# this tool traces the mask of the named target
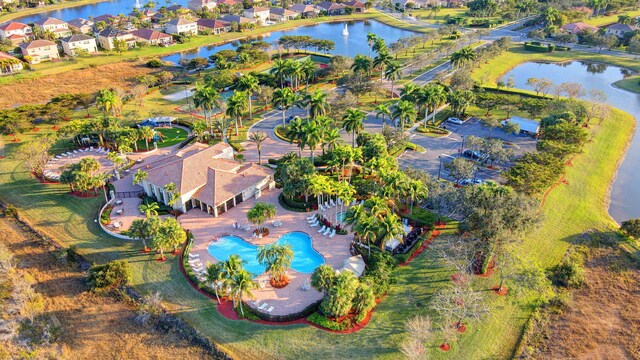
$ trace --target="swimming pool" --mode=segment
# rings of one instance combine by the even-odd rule
[[[257,260],[257,246],[252,244],[237,236],[231,235],[219,237],[218,241],[210,243],[208,247],[208,253],[219,261],[227,261],[231,255],[237,255],[246,262],[244,265],[246,270],[257,276],[263,273],[266,269]],[[307,234],[303,232],[290,232],[280,237],[275,243],[283,245],[290,245],[294,253],[294,257],[291,266],[292,269],[301,273],[310,274],[319,266],[325,263],[325,259],[312,247],[312,238]]]

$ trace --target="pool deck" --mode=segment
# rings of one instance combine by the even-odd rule
[[[226,213],[216,218],[198,209],[193,209],[178,218],[183,228],[190,230],[194,236],[194,243],[190,253],[198,254],[204,265],[208,262],[214,263],[218,261],[207,252],[207,248],[212,239],[225,235],[236,235],[255,245],[263,245],[275,242],[278,238],[286,233],[297,231],[304,232],[312,236],[314,249],[324,257],[326,263],[337,269],[342,268],[345,260],[351,256],[349,249],[353,234],[343,235],[336,235],[332,238],[317,233],[318,227],[310,227],[306,219],[313,214],[288,211],[280,206],[277,200],[280,190],[264,191],[260,199],[253,198],[240,204]],[[260,275],[256,280],[261,284],[259,288],[253,291],[254,299],[244,298],[246,303],[258,311],[272,315],[285,315],[300,312],[309,305],[321,299],[323,294],[313,289],[306,291],[301,288],[305,281],[310,278],[310,274],[303,274],[290,269],[288,272],[290,280],[289,285],[282,289],[276,289],[270,286],[267,273]],[[270,235],[262,239],[252,238],[251,234],[254,227],[249,231],[233,228],[236,222],[241,225],[247,224],[246,213],[257,201],[270,203],[276,205],[277,209],[276,219],[282,221],[282,226],[274,227],[269,223]],[[331,208],[329,215],[334,216],[335,208]],[[259,309],[264,303],[268,304],[263,309]],[[271,313],[266,311],[273,306]]]

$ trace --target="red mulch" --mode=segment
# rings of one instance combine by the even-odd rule
[[[467,329],[465,325],[463,324],[459,324],[461,325],[457,326],[457,332],[461,333],[465,333]]]
[[[296,320],[284,322],[274,322],[262,320],[251,320],[245,319],[245,320],[261,324],[272,325],[281,325],[304,324],[315,327],[322,330],[334,333],[338,333],[345,334],[357,332],[366,326],[369,322],[375,309],[374,307],[369,313],[362,322],[349,329],[341,331],[331,330],[312,323],[303,318]],[[231,320],[241,320],[233,307],[233,302],[225,299],[221,299],[221,302],[216,308],[221,315]],[[217,302],[217,300],[215,296],[208,293],[198,287],[198,285],[193,282],[186,273],[183,261],[179,258],[179,267],[180,271],[194,290],[198,291],[201,294]],[[377,299],[375,304],[379,304],[382,299]]]
[[[461,274],[455,273],[457,274],[452,274],[451,277],[452,282],[456,284],[462,284],[466,282],[467,280],[465,276]]]
[[[38,132],[40,129],[36,127],[37,128],[33,128],[32,131],[34,132]]]
[[[140,253],[148,253],[152,250],[151,249],[147,247],[147,248],[142,249],[141,248]]]
[[[52,182],[48,181],[45,179],[36,175],[36,174],[32,172],[32,174],[40,183],[45,184],[59,184],[56,182]]]
[[[503,289],[501,290],[500,291],[499,286],[495,286],[491,288],[492,292],[499,296],[505,296],[508,292],[508,288],[503,286]]]
[[[83,193],[76,191],[72,191],[74,192],[68,192],[69,195],[72,195],[81,198],[94,198],[100,196],[97,194],[87,193]]]
[[[442,351],[446,351],[445,352],[450,350],[451,346],[447,343],[442,343],[439,347]]]
[[[438,230],[434,230],[431,235],[430,238],[425,241],[420,248],[419,248],[404,262],[399,264],[399,266],[405,266],[409,264],[412,260],[424,251],[433,240],[433,239],[439,235],[440,235],[440,231]]]
[[[180,249],[175,250],[177,251],[172,251],[171,254],[174,255],[179,255],[181,253]]]
[[[163,262],[167,261],[168,258],[166,257],[162,258],[159,258],[155,260],[158,262]]]
[[[270,283],[272,287],[279,289],[286,287],[289,283],[289,279],[285,277],[281,282],[277,282],[273,279],[270,279]]]

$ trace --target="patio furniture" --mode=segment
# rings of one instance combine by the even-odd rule
[[[330,233],[329,238],[335,237],[334,236],[336,235],[336,231],[335,229]]]
[[[260,304],[261,300],[257,300],[253,302],[254,307],[255,306],[258,306]]]
[[[113,228],[117,229],[121,227],[122,225],[122,223],[120,222],[115,222],[112,224]]]
[[[330,201],[330,205],[333,207],[337,205],[336,204],[332,198]]]
[[[302,289],[305,291],[309,291],[311,288],[311,286],[309,282],[309,278],[305,279],[304,284],[303,282]]]
[[[121,200],[116,200],[115,203],[115,205],[120,205],[124,202]]]
[[[311,220],[312,220],[316,219],[316,215],[315,214],[306,218],[308,221]]]
[[[269,313],[273,311],[274,309],[274,307],[272,306],[266,311]]]
[[[339,198],[338,197],[337,204],[341,206],[343,205],[343,204],[342,200]]]
[[[315,227],[319,225],[319,221],[317,221],[312,224],[310,224],[311,227]]]
[[[331,231],[331,228],[329,227],[325,230],[326,231],[322,233],[323,236],[327,236]]]
[[[267,303],[263,303],[260,307],[257,308],[260,310],[264,310],[268,305]]]
[[[119,209],[114,212],[119,215],[123,213],[124,211],[124,209]]]
[[[331,209],[331,206],[329,202],[328,201],[324,203],[325,208],[329,209],[330,207]]]
[[[199,258],[199,254],[192,254],[190,253],[188,254],[189,258]]]
[[[323,212],[327,210],[323,207],[323,205],[322,204],[317,205],[319,206],[319,209]]]
[[[324,232],[327,228],[324,224],[321,229],[318,230],[318,233],[320,233]]]

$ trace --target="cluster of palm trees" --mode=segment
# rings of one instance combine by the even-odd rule
[[[380,80],[383,81],[385,79],[391,82],[391,89],[392,99],[394,96],[394,89],[395,81],[401,78],[402,74],[402,67],[399,61],[394,60],[387,47],[384,40],[374,34],[370,33],[367,36],[367,40],[370,47],[369,56],[358,55],[354,58],[351,70],[356,74],[360,74],[370,76],[372,71],[377,70],[380,72]],[[376,52],[376,56],[372,57],[373,50]]]
[[[178,246],[186,241],[186,233],[177,220],[172,217],[168,217],[163,220],[159,218],[158,214],[159,206],[155,201],[150,203],[140,205],[140,211],[145,213],[145,219],[137,219],[133,221],[127,233],[131,238],[142,240],[145,252],[149,250],[146,241],[151,239],[154,248],[160,253],[160,260],[165,260],[164,252],[165,248],[172,247],[174,255],[178,253]]]
[[[79,162],[71,164],[64,168],[60,175],[60,182],[69,185],[72,191],[78,191],[85,194],[92,189],[96,195],[99,189],[105,186],[107,179],[111,176],[106,172],[99,172],[100,168],[100,164],[94,158],[82,158]]]
[[[426,125],[430,114],[433,123],[435,123],[435,116],[437,109],[446,103],[447,99],[447,89],[442,85],[438,83],[429,83],[423,86],[420,86],[414,83],[409,82],[404,85],[400,92],[400,102],[406,102],[419,105],[417,110],[419,113],[422,107],[426,108],[425,112],[424,123]]]
[[[276,77],[280,84],[280,88],[284,88],[285,81],[288,80],[293,89],[297,89],[301,82],[305,82],[305,88],[308,90],[309,82],[315,79],[317,72],[317,64],[309,58],[302,61],[295,61],[291,59],[278,59],[274,60],[270,73]]]
[[[257,259],[260,264],[266,267],[266,272],[268,272],[272,280],[275,284],[284,285],[288,282],[287,273],[287,269],[290,267],[294,257],[294,253],[290,244],[284,245],[274,243],[266,246],[261,246],[258,248]]]
[[[220,289],[223,295],[227,295],[231,297],[233,301],[234,308],[239,307],[243,317],[244,315],[242,300],[243,296],[253,297],[251,291],[257,288],[257,284],[253,280],[252,274],[244,268],[245,261],[241,259],[238,255],[231,255],[227,260],[208,265],[205,274],[205,282],[212,287],[220,304]]]

